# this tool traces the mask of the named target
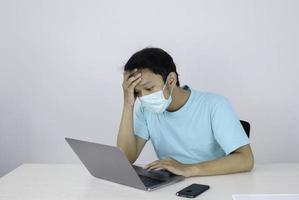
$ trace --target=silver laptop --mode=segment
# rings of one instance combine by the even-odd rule
[[[184,178],[183,176],[179,176],[165,170],[153,170],[149,171],[139,166],[131,164],[124,153],[120,148],[106,145],[73,139],[69,138],[65,138],[68,143],[90,173],[92,176],[103,179],[117,183],[129,186],[143,190],[150,191],[183,180]]]

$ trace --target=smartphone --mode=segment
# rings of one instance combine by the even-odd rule
[[[197,196],[210,188],[208,185],[196,184],[192,184],[190,185],[176,193],[177,197],[178,196],[190,198],[195,198]]]

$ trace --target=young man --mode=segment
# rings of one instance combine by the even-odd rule
[[[123,150],[131,163],[135,162],[147,141],[151,139],[153,145],[159,160],[152,162],[144,167],[149,170],[158,169],[164,169],[178,175],[182,175],[186,177],[227,174],[232,173],[249,171],[253,168],[254,160],[248,138],[230,104],[225,97],[211,93],[198,91],[188,86],[180,87],[178,76],[175,65],[171,56],[161,49],[157,48],[146,48],[134,54],[129,60],[124,67],[124,77],[123,84],[124,100],[122,116],[117,141],[117,146]],[[134,108],[136,97],[142,102],[138,108]]]

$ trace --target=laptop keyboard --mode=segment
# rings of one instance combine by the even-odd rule
[[[161,183],[165,181],[162,180],[154,179],[146,176],[140,175],[138,175],[146,187],[150,187]]]
[[[155,186],[155,185],[168,181],[174,177],[175,175],[170,172],[162,170],[156,171],[155,170],[149,171],[141,167],[134,165],[133,166],[133,167],[144,184],[147,187]]]

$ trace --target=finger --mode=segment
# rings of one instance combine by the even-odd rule
[[[160,171],[165,170],[165,169],[158,167],[154,169],[151,169],[155,171]],[[150,169],[149,171],[151,171]]]
[[[137,71],[137,68],[134,68],[136,69],[124,71],[123,74],[124,78],[127,78],[132,74]]]
[[[144,169],[148,169],[149,167],[153,166],[156,161],[151,163],[150,163],[145,166],[144,165]]]
[[[134,69],[130,71],[125,71],[124,74],[124,80],[127,80],[130,76],[136,72],[137,72],[137,68]]]
[[[158,160],[155,161],[148,164],[144,167],[146,169],[158,163],[160,161]]]
[[[127,80],[127,84],[128,86],[132,84],[131,83],[140,77],[141,77],[141,73],[140,73],[136,75],[131,77]]]
[[[143,168],[148,168],[154,165],[161,163],[161,164],[168,163],[169,159],[168,158],[172,159],[170,158],[172,157],[166,157],[166,158],[154,161],[144,166],[146,167]]]
[[[149,166],[148,166],[147,170],[151,170],[160,168],[163,169],[165,165],[166,167],[167,164],[160,160],[158,160],[158,161],[154,163]]]
[[[132,83],[129,83],[131,84],[126,87],[130,90],[134,90],[137,84],[139,84],[141,81],[142,80],[140,76],[139,78],[135,79]]]
[[[132,82],[130,86],[128,87],[132,88],[130,87],[135,88],[138,84],[139,83],[140,83],[142,79],[141,78],[140,76],[139,78],[138,78]]]
[[[157,164],[156,164],[148,168],[148,171],[160,169],[166,169],[166,165],[162,164],[164,163],[159,163]]]
[[[149,171],[152,170],[158,169],[162,170],[166,170],[172,172],[172,173],[176,173],[174,168],[170,165],[166,163],[158,163],[158,164],[153,166],[148,169]]]

